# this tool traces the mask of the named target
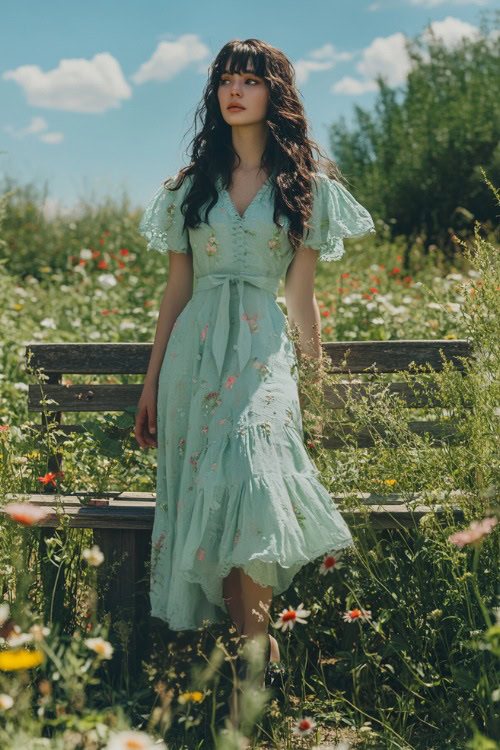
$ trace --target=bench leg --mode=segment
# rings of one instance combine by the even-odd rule
[[[117,677],[126,668],[125,675],[138,676],[141,666],[141,661],[149,644],[149,579],[146,575],[145,564],[150,555],[151,543],[151,530],[94,528],[94,542],[99,545],[105,557],[104,563],[97,568],[98,580],[98,605],[99,613],[109,612],[111,616],[109,636],[116,648],[110,663],[110,672]],[[119,621],[128,622],[131,629],[128,639],[115,627]],[[125,663],[124,648],[128,653],[128,658]]]

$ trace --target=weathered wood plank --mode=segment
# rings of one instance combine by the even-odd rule
[[[151,537],[150,529],[144,530],[95,527],[94,532],[94,542],[99,545],[105,557],[103,564],[97,569],[98,591],[98,605],[100,614],[111,613],[112,623],[115,627],[117,620],[128,620],[132,625],[128,645],[128,655],[119,648],[116,654],[116,661],[113,665],[113,673],[119,676],[123,660],[127,657],[130,674],[136,674],[140,666],[140,659],[142,652],[142,640],[146,635],[146,631],[139,627],[142,613],[149,611],[148,592],[149,587],[145,572],[145,561],[150,557]]]
[[[459,370],[464,368],[458,357],[469,357],[473,355],[471,343],[465,339],[446,339],[426,340],[419,340],[358,341],[340,342],[322,342],[323,351],[331,361],[333,372],[362,372],[375,364],[379,372],[395,372],[399,370],[407,370],[411,362],[418,364],[430,363],[435,370],[442,371],[442,359],[438,350],[442,348],[447,359],[451,359]],[[106,343],[83,342],[51,343],[29,342],[26,346],[26,357],[30,350],[33,354],[30,366],[44,369],[45,373],[60,372],[71,374],[146,374],[152,349],[152,343],[130,343],[126,342]],[[343,367],[342,362],[348,349],[350,349],[347,364]]]
[[[446,445],[454,444],[461,439],[456,430],[456,424],[454,420],[432,421],[415,420],[407,422],[410,432],[422,436],[427,433],[432,439],[430,447],[439,447]],[[375,446],[377,443],[366,428],[355,432],[351,423],[342,421],[342,434],[350,437],[350,445],[354,444],[361,448],[369,448]],[[57,430],[59,434],[54,436],[54,441],[58,444],[63,443],[75,433],[83,433],[86,429],[81,425],[69,425],[59,425]],[[326,448],[339,449],[345,447],[345,442],[338,431],[331,434],[327,432],[322,439],[322,443]],[[386,433],[383,426],[374,424],[371,429],[378,430],[379,435],[389,444],[397,444],[391,435]],[[38,431],[42,432],[42,428],[35,426],[33,432]],[[305,435],[305,441],[312,438]]]
[[[59,512],[53,511],[38,524],[42,527],[50,526],[56,528],[59,524],[60,515],[63,511],[69,518],[69,527],[101,529],[125,529],[152,530],[155,510],[155,503],[145,502],[140,504],[99,506],[88,506],[84,507],[71,505],[58,506]],[[386,528],[404,526],[413,527],[420,518],[432,511],[439,515],[450,513],[449,507],[438,504],[433,506],[423,505],[416,505],[410,509],[404,504],[370,505],[363,508],[348,510],[338,510],[348,523],[352,523],[367,513],[373,526],[379,528]],[[451,510],[453,515],[460,519],[463,515],[463,510],[458,506],[453,506]]]
[[[155,504],[156,498],[156,492],[141,492],[124,490],[123,492],[103,492],[99,494],[83,491],[59,496],[54,493],[31,493],[27,495],[18,493],[6,493],[6,500],[20,502],[26,501],[38,506],[56,507],[60,505],[71,505],[80,506],[84,503],[92,502],[96,504],[121,505],[125,507],[138,503]],[[330,493],[332,500],[337,503],[342,504],[348,499],[355,497],[358,501],[368,505],[377,505],[404,504],[410,502],[425,505],[430,493],[434,502],[445,502],[452,498],[457,500],[470,498],[471,494],[464,491],[454,490],[450,492],[444,491],[418,492],[401,494],[397,493],[360,492]]]
[[[42,400],[44,396],[52,401],[48,408],[55,412],[93,412],[118,411],[137,406],[143,389],[143,384],[78,384],[66,385],[35,384],[29,385],[28,396],[28,411],[43,412]],[[388,397],[401,399],[407,407],[440,407],[439,393],[436,383],[429,383],[422,387],[417,384],[412,386],[404,382],[393,382],[391,383],[369,385],[373,399],[379,391],[387,390]],[[341,383],[330,386],[324,386],[325,402],[331,408],[344,409],[348,393],[355,402],[368,397],[368,388],[366,384],[358,383]],[[472,405],[472,401],[467,401],[462,405],[469,409]]]
[[[379,372],[392,373],[402,370],[408,370],[410,363],[414,362],[418,365],[431,364],[434,370],[439,371],[443,370],[443,361],[438,349],[442,349],[447,359],[452,361],[458,370],[463,370],[463,364],[459,357],[469,358],[473,356],[472,344],[466,339],[425,340],[358,341],[352,342],[323,342],[322,346],[325,354],[332,360],[332,372],[351,373],[360,373],[375,365]],[[349,348],[351,350],[348,356],[346,365],[341,364]]]
[[[436,421],[414,420],[408,421],[408,428],[411,433],[421,436],[427,435],[432,438],[431,447],[453,444],[462,439],[457,430],[456,419]],[[350,422],[342,422],[339,430],[335,424],[335,432],[327,432],[322,439],[323,447],[337,449],[344,447],[345,443],[340,434],[340,429],[344,436],[349,436],[350,443],[362,448],[371,448],[377,444],[377,440],[368,429],[355,430]],[[401,439],[393,437],[382,425],[372,424],[372,430],[380,435],[380,439],[384,441],[385,445],[397,445]]]

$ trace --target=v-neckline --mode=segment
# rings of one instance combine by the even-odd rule
[[[268,177],[256,193],[253,198],[247,206],[242,216],[238,211],[229,193],[226,188],[221,188],[227,197],[231,207],[239,220],[243,220],[247,214],[249,210],[256,201],[258,197],[264,189],[270,182],[270,178]],[[222,179],[221,182],[222,185]]]

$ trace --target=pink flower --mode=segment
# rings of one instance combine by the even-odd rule
[[[203,329],[201,335],[201,340],[203,341],[206,339],[206,335],[208,327],[208,323]]]
[[[448,541],[461,548],[465,545],[470,544],[475,547],[478,546],[482,539],[489,534],[497,523],[497,517],[487,517],[478,522],[475,521],[470,524],[469,528],[453,534],[448,537]]]
[[[226,388],[231,388],[236,378],[235,376],[229,376],[227,379],[225,384]]]
[[[203,547],[200,547],[198,551],[197,556],[198,560],[203,561],[205,558],[205,551]]]
[[[227,418],[223,418],[219,420],[219,425],[222,426],[227,420]]]

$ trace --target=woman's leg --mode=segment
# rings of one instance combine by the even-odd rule
[[[240,568],[241,595],[243,606],[244,619],[243,634],[250,638],[263,634],[267,634],[271,642],[270,661],[280,661],[279,648],[276,639],[268,633],[269,613],[272,601],[272,586],[263,587],[258,584]],[[262,602],[263,606],[260,606],[259,602]]]

